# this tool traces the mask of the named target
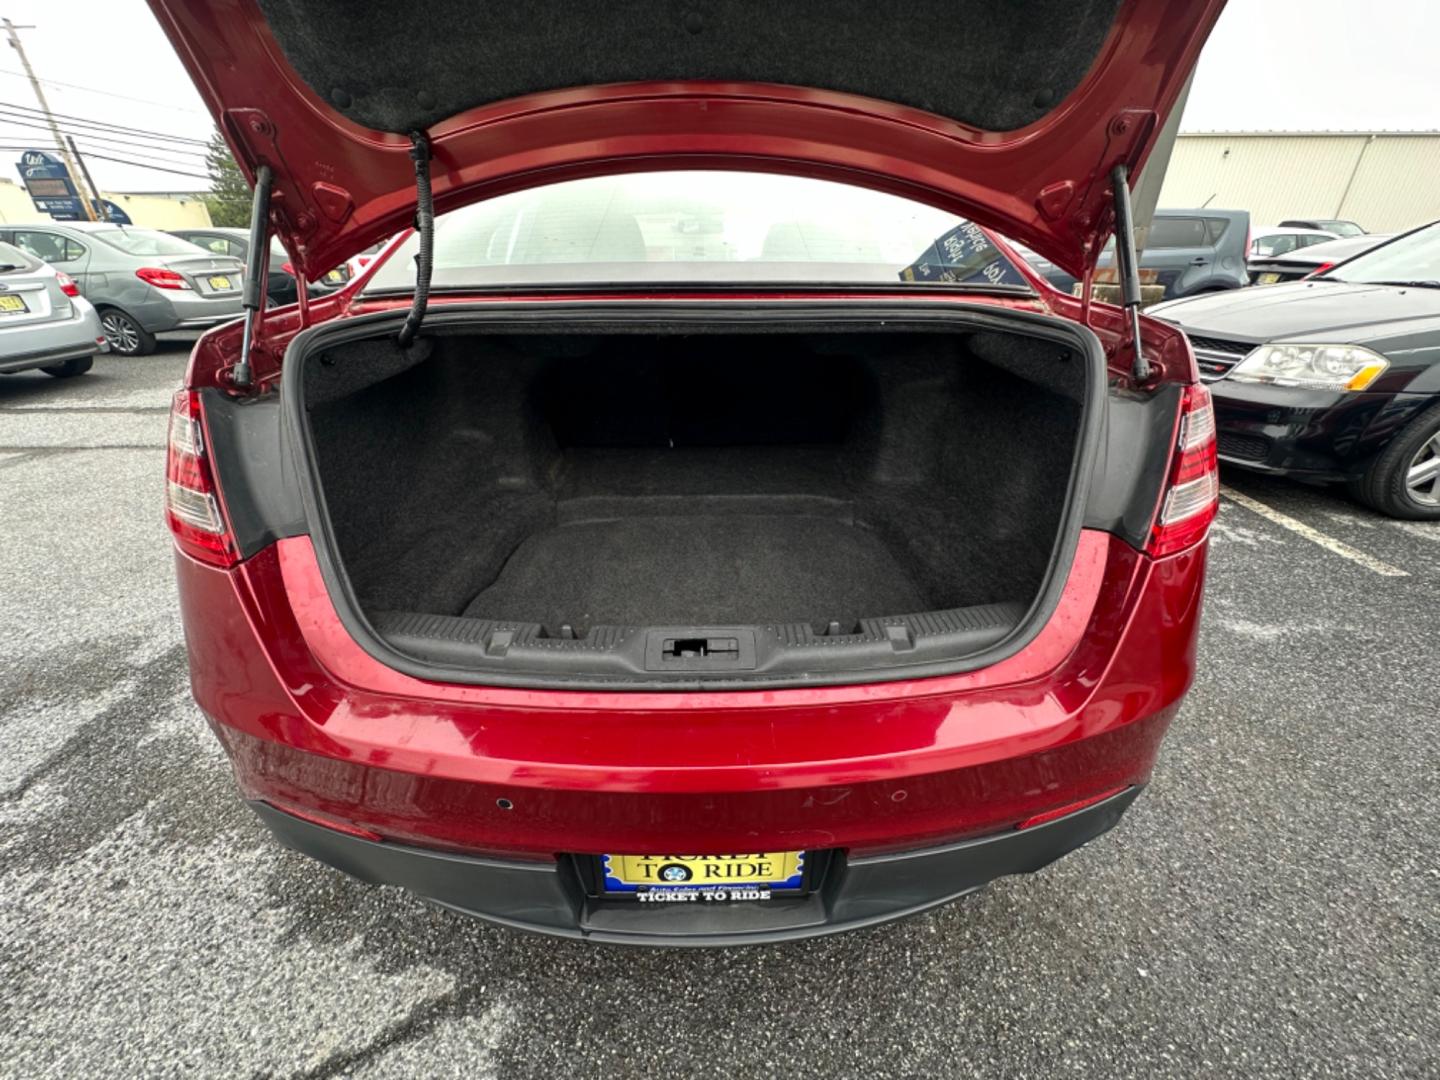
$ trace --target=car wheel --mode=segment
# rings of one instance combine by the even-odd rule
[[[101,327],[112,351],[124,356],[134,356],[145,355],[153,352],[156,346],[156,338],[125,312],[111,308],[101,310]]]
[[[1410,423],[1351,485],[1352,492],[1360,501],[1391,517],[1412,520],[1440,520],[1440,405],[1435,405]]]
[[[48,366],[41,369],[48,375],[58,378],[67,378],[77,376],[89,371],[93,365],[93,357],[87,356],[70,360],[62,363]]]

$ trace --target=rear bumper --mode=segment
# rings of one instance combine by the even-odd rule
[[[157,333],[179,330],[208,328],[240,318],[244,313],[240,297],[211,298],[178,292],[165,292],[145,285],[148,295],[128,305],[119,304],[141,323],[148,332]]]
[[[67,346],[49,351],[33,353],[0,359],[0,372],[11,373],[50,366],[71,360],[92,356],[104,351],[101,345],[93,341],[85,344]]]
[[[962,894],[997,876],[1034,870],[1111,826],[1132,797],[1128,792],[1057,823],[1016,831],[1025,819],[1148,782],[1164,735],[1192,679],[1207,547],[1152,561],[1107,533],[1084,530],[1054,616],[1020,652],[977,671],[927,679],[758,691],[610,692],[539,690],[427,683],[381,665],[351,639],[333,609],[307,536],[282,540],[229,572],[175,556],[194,694],[229,757],[241,791],[284,842],[366,880],[404,885],[435,901],[507,925],[599,940],[725,943],[821,934],[904,916]],[[804,904],[777,901],[696,915],[666,914],[674,905],[644,905],[644,912],[585,896],[574,859],[608,853],[799,851],[831,852],[834,873]]]
[[[1343,481],[1353,476],[1389,443],[1408,421],[1436,400],[1435,395],[1396,393],[1343,393],[1238,383],[1222,380],[1209,384],[1215,409],[1220,460],[1226,463],[1258,471],[1325,481]]]
[[[82,301],[73,305],[74,315],[63,322],[50,322],[21,329],[0,327],[0,372],[8,373],[44,367],[97,354],[106,349],[98,317],[93,307]]]
[[[257,800],[249,804],[282,844],[370,883],[404,887],[432,903],[511,928],[602,943],[657,946],[727,946],[767,943],[825,935],[879,924],[930,909],[960,897],[1001,876],[1034,872],[1112,828],[1141,790],[1134,786],[1098,803],[1055,820],[1023,830],[1014,829],[944,846],[872,856],[832,859],[813,891],[805,897],[746,903],[641,905],[629,900],[607,900],[590,894],[573,856],[542,863],[475,857],[368,840],[313,824]]]

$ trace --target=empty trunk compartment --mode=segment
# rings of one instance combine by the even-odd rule
[[[319,509],[338,572],[370,629],[406,654],[446,665],[497,664],[521,652],[581,671],[608,671],[600,655],[627,651],[634,673],[751,673],[773,667],[791,672],[842,663],[848,645],[859,668],[963,656],[1010,634],[1042,593],[1074,501],[1076,462],[1096,368],[1085,349],[1064,341],[991,330],[942,332],[866,328],[858,331],[502,333],[449,329],[403,355],[388,337],[316,348],[304,361],[303,406]]]

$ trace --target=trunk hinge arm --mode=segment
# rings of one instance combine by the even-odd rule
[[[430,174],[431,150],[428,138],[421,132],[412,132],[410,136],[412,144],[410,156],[414,164],[416,191],[416,209],[414,227],[419,236],[419,250],[416,256],[416,286],[411,309],[398,335],[398,344],[403,350],[410,346],[419,330],[427,309],[433,265],[434,215]]]
[[[1132,376],[1137,384],[1150,377],[1149,365],[1143,354],[1139,318],[1141,294],[1133,215],[1128,182],[1128,168],[1123,164],[1117,164],[1111,172],[1114,206],[1117,268],[1120,286],[1122,303],[1127,315],[1133,350]]]
[[[249,246],[246,255],[245,276],[242,294],[242,306],[246,313],[244,323],[240,355],[232,373],[232,383],[238,388],[248,388],[252,381],[250,360],[266,297],[269,247],[269,217],[273,175],[269,166],[261,165],[256,169],[250,226]]]

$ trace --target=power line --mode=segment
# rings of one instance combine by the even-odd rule
[[[176,174],[208,181],[212,178],[205,174],[153,165],[90,151],[85,151],[88,157],[150,170]]]
[[[136,140],[75,128],[74,133],[88,140],[117,144],[126,147],[135,147],[187,157],[206,158],[206,151],[184,149],[177,147],[157,146],[150,142]],[[13,118],[0,113],[0,124],[26,128],[48,130],[49,125],[36,120]]]
[[[209,143],[205,140],[170,134],[61,113],[52,113],[57,119],[66,121],[70,124],[91,126],[130,135],[138,135],[208,148]],[[39,117],[45,115],[39,110],[31,107],[6,103],[0,105],[0,109],[34,117]]]
[[[82,152],[93,157],[106,152],[123,154],[130,158],[151,161],[161,165],[174,166],[184,168],[199,168],[196,162],[153,156],[147,153],[107,146],[101,146],[95,147],[81,139],[80,144]]]
[[[114,93],[113,91],[42,78],[41,82],[51,85],[121,100],[129,101],[196,115],[205,115],[201,110]],[[0,69],[0,75],[25,78],[22,73]]]

